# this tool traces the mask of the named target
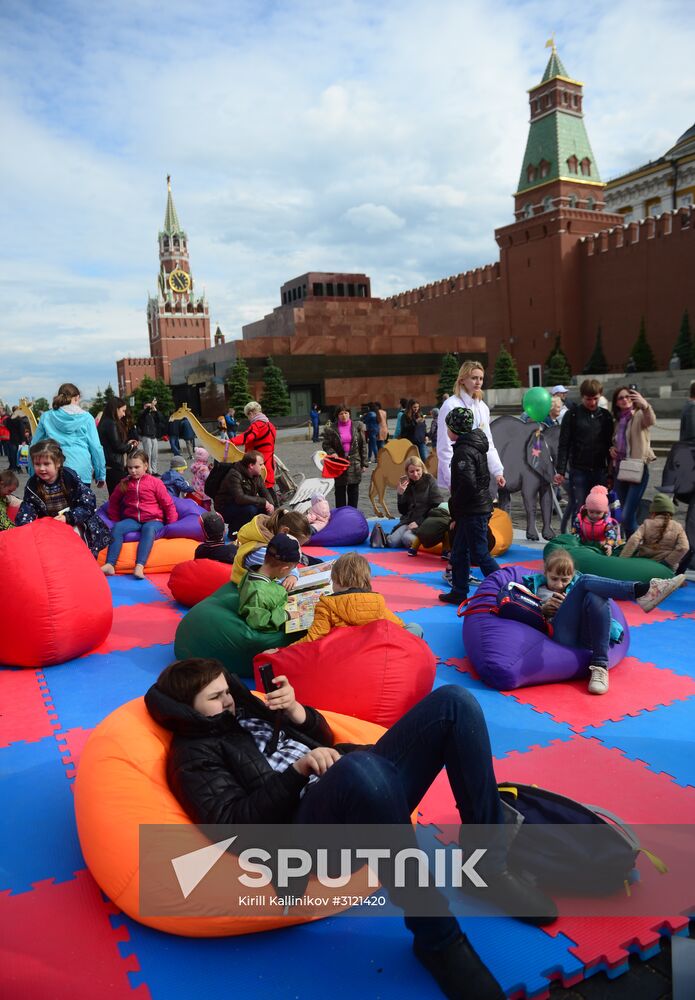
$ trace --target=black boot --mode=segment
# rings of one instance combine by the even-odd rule
[[[434,978],[444,995],[451,1000],[505,1000],[506,995],[498,983],[477,954],[464,934],[461,933],[448,945],[441,949],[427,950],[420,948],[415,941],[413,948],[415,956]]]

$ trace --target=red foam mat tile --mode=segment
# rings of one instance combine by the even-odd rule
[[[621,916],[617,917],[561,917],[551,925],[542,928],[544,932],[554,937],[562,933],[576,943],[569,950],[590,969],[593,965],[606,964],[611,966],[622,965],[631,951],[645,951],[659,942],[661,928],[670,935],[688,926],[688,917]]]
[[[416,573],[443,572],[445,565],[445,561],[441,557],[422,552],[414,559],[408,556],[405,550],[386,550],[374,549],[366,557],[370,563],[385,569],[405,575]]]
[[[440,591],[425,584],[399,576],[377,576],[372,578],[372,588],[383,595],[390,610],[397,614],[405,611],[431,607],[438,602],[438,595]]]
[[[113,905],[104,901],[99,889],[87,871],[79,871],[72,881],[56,884],[51,880],[37,883],[32,891],[13,896],[8,893],[0,893],[0,964],[2,968],[4,1000],[73,1000],[91,1000],[95,997],[108,997],[112,1000],[148,1000],[150,993],[144,984],[132,990],[127,973],[139,971],[136,957],[121,958],[118,943],[129,939],[126,928],[113,929],[108,916],[117,912]]]
[[[623,613],[629,627],[638,627],[644,625],[664,622],[677,619],[680,616],[671,611],[663,610],[657,607],[648,613],[644,612],[640,606],[633,601],[621,601],[617,603]]]
[[[62,733],[56,735],[62,757],[62,762],[67,767],[66,776],[70,778],[74,777],[81,753],[92,731],[91,729],[74,728]]]
[[[607,693],[599,697],[590,695],[587,690],[587,680],[581,680],[516,689],[507,694],[522,704],[529,705],[538,711],[549,714],[555,721],[568,723],[577,733],[588,726],[599,725],[607,721],[618,721],[626,716],[638,715],[642,711],[668,705],[678,700],[685,700],[695,694],[695,680],[675,673],[668,669],[658,669],[653,665],[629,656],[609,672],[610,685]]]
[[[130,649],[136,647],[145,647],[173,642],[176,629],[181,619],[181,613],[158,601],[147,604],[123,605],[114,608],[114,619],[110,634],[101,645],[86,655],[103,654]]]
[[[57,725],[54,719],[53,709],[47,701],[47,692],[42,688],[43,676],[39,671],[27,669],[6,669],[0,671],[0,747],[6,747],[16,742],[36,742],[52,734]]]
[[[148,581],[164,596],[174,601],[176,601],[169,587],[168,582],[170,577],[170,573],[161,573],[159,574],[152,574],[147,577]]]
[[[494,762],[498,780],[534,784],[565,794],[578,800],[605,806],[630,823],[695,823],[695,788],[679,786],[666,775],[653,773],[640,761],[628,760],[618,749],[608,748],[597,739],[578,736],[569,741],[557,742],[545,748],[535,748],[522,753],[513,750],[506,758]]]

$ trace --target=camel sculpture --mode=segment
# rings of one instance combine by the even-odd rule
[[[37,427],[37,420],[30,403],[27,398],[24,397],[19,400],[18,408],[24,417],[25,416],[29,422],[32,436],[35,432]]]
[[[404,473],[404,464],[407,458],[420,455],[417,447],[407,439],[394,439],[389,441],[378,450],[376,467],[372,473],[369,490],[369,498],[377,517],[393,517],[385,500],[385,490],[389,486],[395,489]],[[433,450],[425,461],[426,470],[435,477],[437,473],[437,455]]]
[[[194,429],[197,438],[209,453],[211,457],[220,462],[234,463],[240,461],[243,457],[244,452],[234,445],[221,440],[206,429],[186,403],[184,403],[170,415],[169,420],[175,420],[188,419]]]

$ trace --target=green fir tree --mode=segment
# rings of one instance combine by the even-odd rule
[[[104,403],[106,404],[115,397],[115,393],[110,382],[104,391]]]
[[[513,357],[507,350],[502,344],[495,363],[492,386],[494,389],[515,388],[521,387],[521,381]]]
[[[103,411],[105,403],[104,395],[99,387],[97,387],[96,395],[89,409],[90,414],[95,417]]]
[[[445,393],[452,394],[460,366],[457,358],[454,354],[448,353],[443,356],[437,390],[437,402],[440,407]]]
[[[672,353],[677,355],[680,360],[682,369],[688,369],[693,367],[695,359],[689,321],[689,314],[686,307],[683,314],[679,334]]]
[[[142,411],[145,403],[157,398],[157,411],[166,419],[174,409],[174,401],[170,387],[161,379],[153,379],[149,376],[145,376],[135,392],[135,401],[133,407],[135,419],[137,419]]]
[[[546,361],[544,368],[544,384],[551,387],[558,384],[565,384],[571,380],[571,367],[567,356],[561,346],[560,337],[558,334],[555,344]]]
[[[268,416],[287,416],[290,411],[290,400],[286,382],[280,368],[274,363],[272,358],[268,356],[263,372],[263,392],[260,402],[264,413]]]
[[[32,403],[32,409],[37,419],[44,412],[48,411],[50,407],[49,401],[44,397],[39,397]]]
[[[597,331],[596,341],[592,354],[584,368],[583,374],[594,374],[605,373],[608,369],[608,364],[603,351],[602,342],[602,329],[599,324]]]
[[[243,358],[239,357],[226,373],[225,385],[228,396],[228,404],[236,409],[237,414],[241,414],[245,405],[252,399],[249,384],[249,372],[247,364]]]
[[[640,323],[639,335],[630,353],[635,363],[638,372],[652,372],[657,370],[656,360],[652,349],[648,342],[646,332],[646,326],[644,316],[642,316]]]

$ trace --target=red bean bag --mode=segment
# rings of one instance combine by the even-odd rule
[[[35,668],[64,662],[88,652],[102,643],[110,632],[113,616],[111,593],[107,582],[86,545],[70,526],[45,517],[26,525],[0,533],[0,564],[7,584],[3,589],[3,626],[0,630],[0,664]]]
[[[172,571],[169,580],[169,588],[176,601],[188,607],[192,607],[211,595],[222,586],[230,582],[232,565],[209,559],[194,559],[177,564]]]
[[[258,667],[270,661],[276,676],[285,674],[294,688],[297,700],[304,704],[321,705],[330,710],[389,727],[432,690],[436,667],[435,657],[426,643],[392,622],[381,620],[362,626],[336,628],[320,640],[288,646],[271,654],[258,654],[253,661],[256,686],[262,690]]]

